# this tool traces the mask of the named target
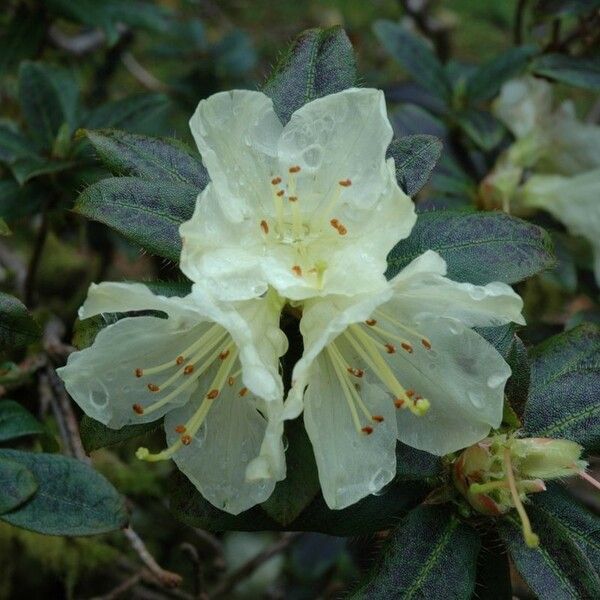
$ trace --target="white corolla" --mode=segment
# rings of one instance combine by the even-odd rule
[[[269,418],[281,412],[283,391],[277,361],[287,348],[287,340],[278,327],[282,301],[274,294],[237,304],[217,303],[200,288],[185,297],[166,297],[154,294],[143,284],[103,283],[91,286],[86,300],[79,313],[81,320],[103,313],[139,313],[121,319],[101,330],[90,347],[70,355],[67,365],[58,371],[69,393],[87,415],[114,429],[164,418],[164,426],[169,447],[156,455],[141,447],[137,453],[139,458],[152,461],[172,458],[207,500],[223,510],[236,514],[268,498],[277,481],[286,477],[280,420]]]
[[[199,195],[193,217],[179,228],[183,242],[180,268],[191,280],[208,288],[214,296],[228,301],[259,297],[271,286],[284,298],[294,301],[331,294],[350,295],[385,287],[386,256],[397,241],[408,236],[416,218],[412,201],[397,184],[393,159],[385,159],[386,150],[392,137],[392,129],[387,117],[383,93],[377,90],[353,88],[312,101],[296,111],[284,127],[279,121],[270,98],[259,92],[238,90],[216,94],[200,103],[190,122],[191,129],[211,179],[205,190]]]
[[[397,439],[415,448],[439,455],[450,453],[480,440],[502,422],[504,386],[511,372],[501,355],[471,327],[502,325],[511,321],[522,323],[522,300],[508,285],[496,282],[481,287],[447,279],[445,261],[435,252],[429,251],[414,260],[388,283],[385,289],[355,297],[339,295],[305,301],[300,327],[304,340],[304,355],[294,368],[292,389],[286,403],[286,418],[292,418],[303,409],[305,425],[314,449],[324,498],[331,508],[343,508],[380,489],[394,477],[396,468],[395,448]]]

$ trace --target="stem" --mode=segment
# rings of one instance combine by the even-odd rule
[[[31,306],[33,297],[35,280],[49,228],[48,217],[48,208],[46,205],[42,212],[42,221],[36,239],[32,255],[28,267],[24,285],[24,302],[27,306]]]
[[[530,521],[519,496],[516,484],[510,456],[510,448],[504,448],[504,463],[506,471],[508,483],[515,507],[521,520],[522,524],[524,539],[528,547],[533,548],[537,547],[539,544],[539,538],[532,530]]]
[[[600,482],[599,482],[590,475],[583,469],[579,469],[575,468],[576,472],[578,473],[580,477],[589,483],[596,488],[600,490]]]
[[[514,25],[513,34],[514,44],[519,45],[523,42],[523,27],[524,17],[527,0],[519,0],[516,8]]]

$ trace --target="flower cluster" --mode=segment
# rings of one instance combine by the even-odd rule
[[[578,121],[572,101],[566,101],[554,110],[551,85],[547,81],[531,77],[524,77],[504,84],[494,107],[496,115],[517,139],[501,157],[492,173],[483,182],[481,191],[485,203],[493,205],[500,204],[507,212],[511,209],[522,212],[533,209],[545,210],[565,225],[571,233],[586,238],[592,246],[594,257],[594,269],[596,280],[600,284],[600,203],[597,198],[600,185],[600,126]]]
[[[511,370],[497,351],[472,328],[522,322],[522,299],[507,285],[496,282],[480,286],[447,278],[445,261],[434,251],[424,252],[388,282],[385,276],[387,255],[395,244],[409,235],[417,217],[412,202],[396,182],[394,160],[385,156],[392,136],[382,92],[370,89],[350,89],[312,101],[299,109],[285,126],[280,122],[267,95],[250,91],[221,92],[201,102],[189,123],[211,180],[198,197],[193,217],[179,228],[182,239],[181,270],[193,283],[191,293],[184,298],[154,295],[144,284],[93,284],[79,315],[83,319],[108,311],[126,315],[100,332],[92,346],[72,355],[60,373],[70,394],[86,413],[112,428],[163,418],[169,448],[155,454],[141,447],[136,455],[145,461],[172,458],[205,497],[217,507],[235,514],[267,499],[278,481],[285,477],[285,458],[282,440],[284,422],[301,414],[314,449],[323,494],[328,506],[339,510],[384,487],[396,474],[396,440],[440,456],[481,441],[502,419],[504,386]],[[285,396],[278,363],[288,344],[278,324],[283,309],[299,316],[305,351],[293,370],[291,388]]]

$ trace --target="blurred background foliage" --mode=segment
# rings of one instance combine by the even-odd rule
[[[16,399],[40,420],[44,433],[22,439],[18,447],[52,452],[52,440],[60,439],[62,452],[77,456],[77,449],[69,448],[56,399],[37,374],[44,359],[59,365],[68,351],[77,311],[92,280],[177,280],[176,267],[168,261],[148,255],[115,232],[72,211],[77,195],[88,185],[109,175],[79,129],[116,128],[135,133],[170,137],[192,144],[187,122],[198,101],[222,89],[259,87],[293,37],[306,28],[342,25],[355,49],[362,84],[385,89],[396,134],[430,133],[445,140],[444,154],[430,185],[418,197],[424,205],[460,208],[477,205],[477,184],[492,167],[508,135],[501,127],[491,142],[481,136],[465,141],[465,129],[456,137],[448,112],[434,96],[415,84],[385,47],[384,37],[373,23],[382,19],[401,21],[408,29],[426,35],[449,72],[458,78],[521,41],[542,47],[564,39],[564,52],[598,56],[597,2],[505,0],[501,2],[389,0],[307,0],[274,2],[270,0],[3,0],[0,16],[0,291],[19,296],[45,330],[41,342],[0,355],[0,397]],[[207,587],[214,591],[210,597],[333,598],[348,590],[371,564],[387,532],[347,539],[321,534],[230,533],[213,535],[175,521],[166,507],[170,464],[149,465],[134,458],[138,440],[92,452],[92,463],[126,498],[132,522],[159,565],[183,576],[183,585],[175,591],[164,588],[141,566],[134,547],[119,531],[92,538],[43,537],[0,521],[0,598],[204,598]],[[589,248],[582,240],[566,236],[562,226],[543,213],[535,221],[553,230],[560,264],[555,269],[520,285],[530,326],[525,332],[527,343],[537,342],[585,320],[599,321]],[[600,111],[596,92],[557,84],[556,96],[575,99],[578,113],[597,121]],[[529,593],[514,573],[514,592],[528,598]],[[39,89],[44,90],[44,111],[39,107]],[[554,20],[541,18],[554,10]]]

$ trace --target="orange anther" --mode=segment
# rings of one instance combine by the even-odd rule
[[[407,389],[409,390],[406,390],[405,394],[408,398],[412,398],[415,394],[415,391],[411,389]]]
[[[427,340],[426,339],[422,339],[421,342],[424,347],[428,350],[430,350],[432,347],[431,343]]]
[[[220,360],[224,360],[229,356],[230,352],[230,350],[228,349],[224,351],[223,351],[219,354],[219,358]]]
[[[181,434],[186,432],[186,429],[185,425],[177,425],[175,428],[175,432]]]
[[[339,224],[337,228],[339,234],[342,235],[346,235],[347,231],[346,227],[344,225],[340,224]]]
[[[398,398],[394,400],[394,404],[397,409],[398,409],[402,408],[404,404],[404,400]]]
[[[134,372],[134,373],[137,378],[141,378],[143,375],[143,369],[139,368],[136,368]]]
[[[191,374],[194,370],[194,365],[188,364],[184,369],[184,374],[187,375]]]
[[[364,370],[359,368],[347,367],[347,371],[356,377],[361,378],[364,376]]]
[[[137,414],[140,415],[144,414],[144,408],[139,404],[137,403],[132,406],[133,411]]]
[[[177,357],[175,362],[176,362],[177,365],[179,365],[183,364],[184,360],[185,360],[183,356],[181,356],[181,355]]]
[[[207,393],[206,398],[211,400],[217,398],[219,394],[219,390],[217,389],[212,389]]]
[[[296,173],[300,171],[301,169],[301,167],[297,165],[296,165],[289,168],[289,173]]]
[[[268,224],[266,220],[261,220],[260,225],[260,226],[262,230],[265,234],[266,236],[269,232],[269,228]]]
[[[272,179],[271,182],[272,185],[278,185],[282,181],[281,177],[276,177]]]
[[[239,392],[239,396],[243,397],[244,396],[247,394],[248,390],[248,388],[246,387],[242,387]]]
[[[366,426],[362,428],[361,431],[367,435],[368,435],[372,434],[373,430],[374,429],[370,426]]]
[[[291,202],[296,202],[298,199],[298,197],[296,196],[291,196],[287,199]]]
[[[372,418],[372,420],[378,423],[382,423],[384,421],[384,417],[380,415],[373,415]]]
[[[186,446],[191,444],[192,440],[192,438],[190,435],[186,434],[184,435],[182,435],[180,439],[182,444]]]
[[[352,183],[350,179],[347,179],[339,181],[339,185],[343,187],[348,187],[352,185]]]
[[[400,344],[402,345],[401,346],[406,352],[411,353],[413,352],[413,348],[411,344],[404,342]]]
[[[282,197],[285,193],[285,191],[284,190],[280,190],[275,194],[279,197]]]
[[[299,277],[303,276],[302,275],[302,270],[300,266],[298,265],[294,265],[291,269],[294,274]]]
[[[394,345],[390,343],[385,343],[387,344],[384,344],[386,351],[388,354],[392,354],[396,352],[396,349]]]
[[[338,230],[339,224],[339,223],[338,219],[334,218],[330,220],[330,221],[331,226]]]
[[[150,382],[147,386],[150,391],[152,392],[156,392],[160,391],[160,389],[158,385],[151,383]]]
[[[377,321],[378,320],[374,319],[370,318],[372,319],[368,319],[364,322],[369,326],[373,326],[376,325]]]

